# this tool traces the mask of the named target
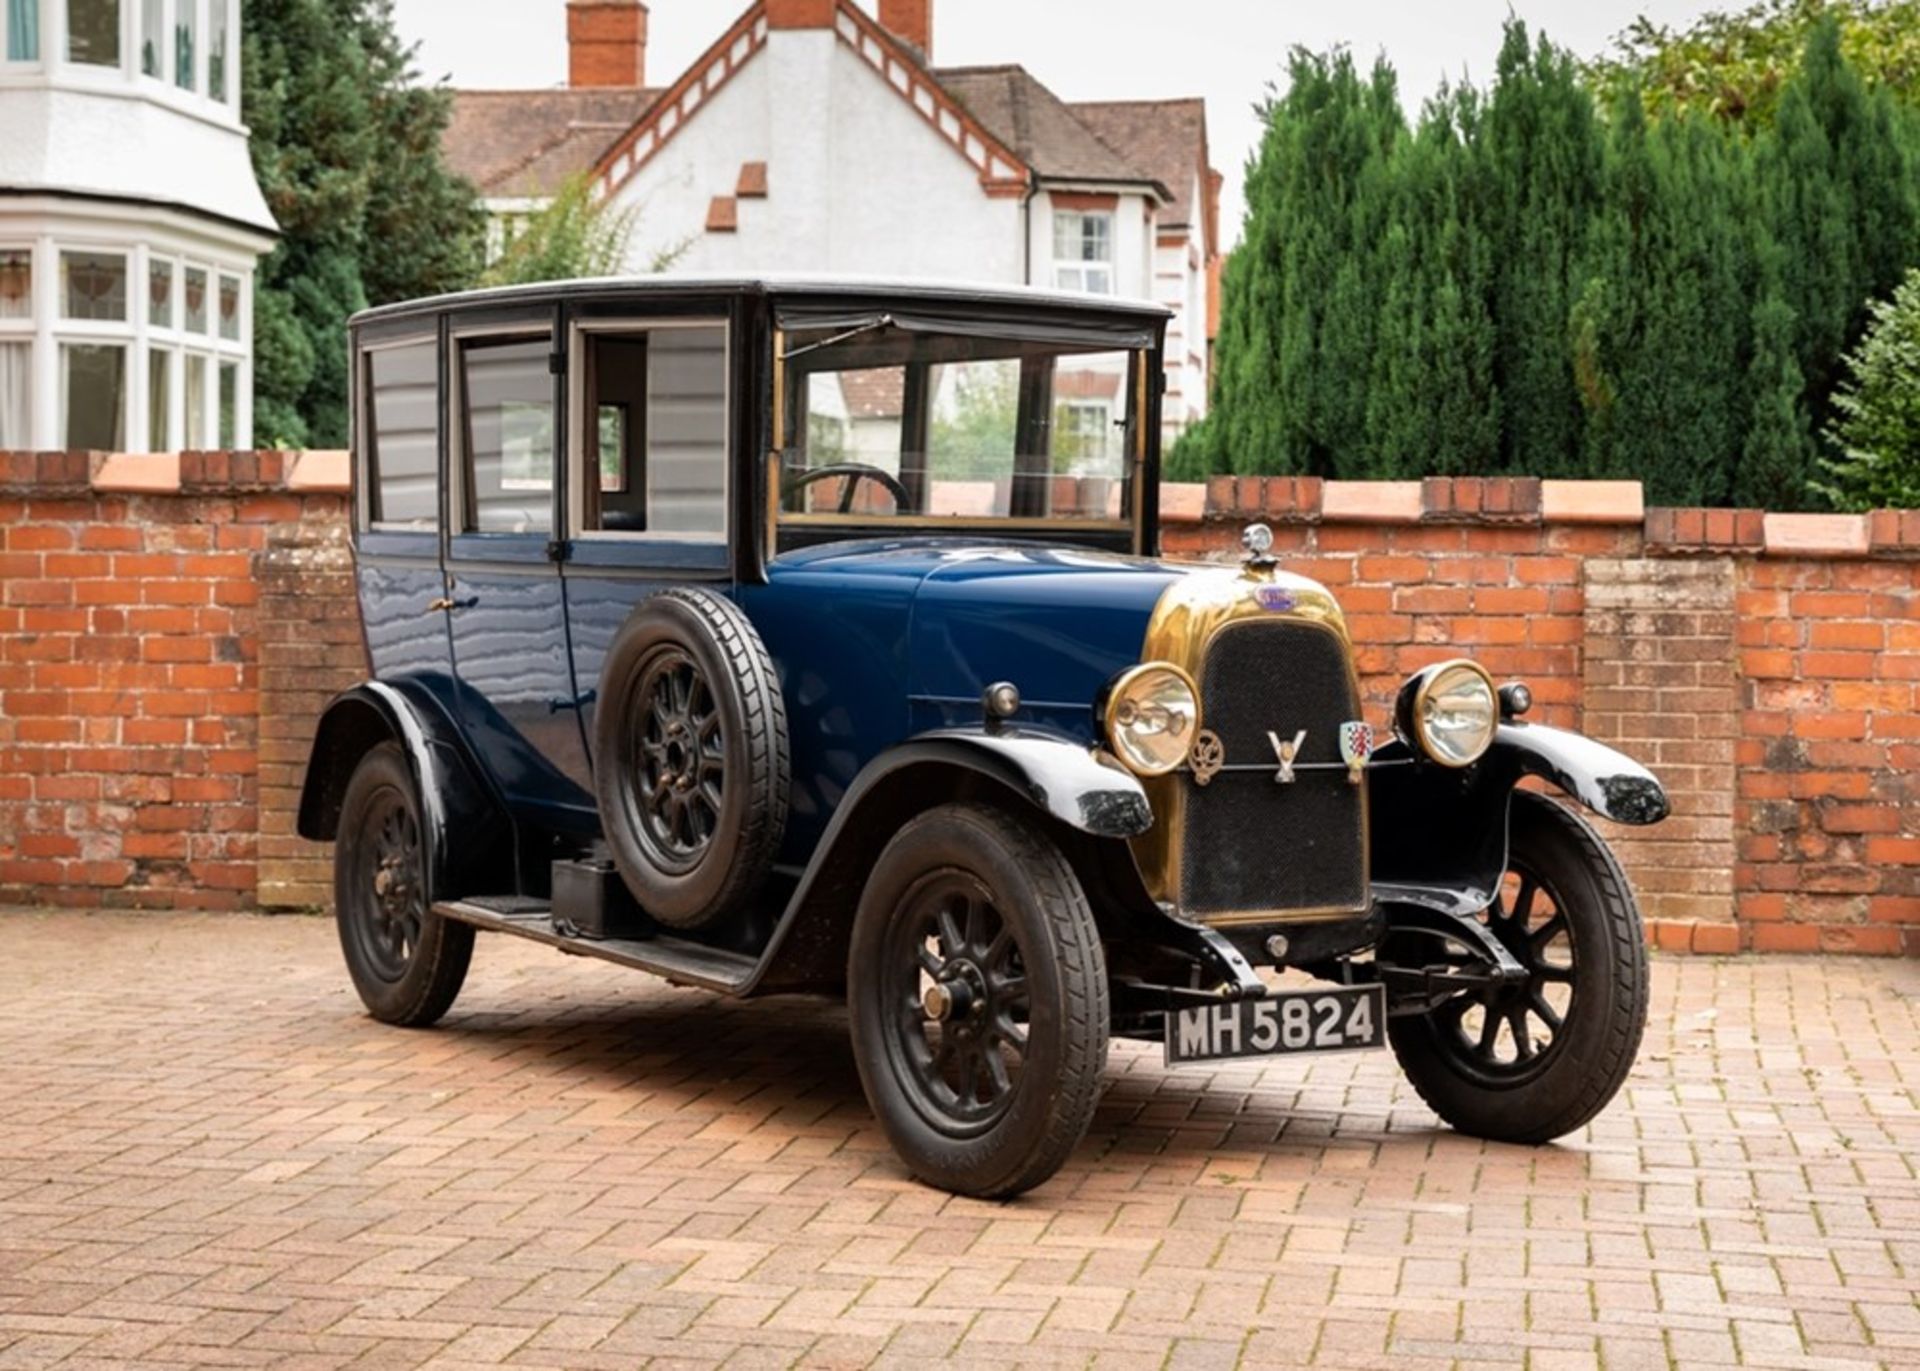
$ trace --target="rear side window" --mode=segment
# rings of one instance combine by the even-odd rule
[[[437,343],[431,339],[369,350],[365,355],[365,383],[368,395],[366,451],[367,471],[367,515],[372,528],[434,530],[438,525],[437,473],[438,439]]]
[[[548,338],[533,340],[464,343],[460,350],[463,395],[462,478],[464,501],[462,532],[545,533],[550,529],[554,470],[554,398]]]

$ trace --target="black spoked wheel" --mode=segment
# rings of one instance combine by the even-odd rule
[[[915,1106],[929,1123],[955,1136],[973,1136],[991,1127],[1011,1107],[1029,1039],[1028,992],[1023,960],[1011,926],[996,907],[994,893],[968,872],[950,868],[927,875],[910,890],[889,930],[885,969],[889,998],[898,1008],[887,1048]]]
[[[609,852],[629,890],[651,918],[679,929],[709,929],[752,909],[781,845],[790,801],[791,779],[784,700],[777,672],[763,642],[742,609],[705,588],[681,587],[653,594],[639,604],[612,642],[603,665],[594,717],[594,786]]]
[[[412,778],[397,744],[384,743],[370,750],[356,769],[344,797],[335,853],[336,918],[343,951],[354,984],[370,1014],[386,1022],[416,1026],[434,1023],[451,1006],[465,980],[474,930],[432,914],[427,884],[425,848]]]
[[[1389,1039],[1412,1084],[1435,1112],[1460,1131],[1503,1141],[1541,1143],[1582,1127],[1612,1099],[1631,1069],[1646,1021],[1649,971],[1638,906],[1619,866],[1592,828],[1563,805],[1530,791],[1512,795],[1508,870],[1494,904],[1481,916],[1491,932],[1527,971],[1526,979],[1487,992],[1462,994],[1425,1014],[1390,1019]]]
[[[629,789],[630,820],[661,870],[680,874],[696,866],[712,844],[724,811],[726,767],[721,718],[715,696],[693,659],[676,646],[658,648],[646,662],[634,701],[637,714],[631,733],[633,747],[622,774]]]
[[[1438,1043],[1461,1075],[1490,1085],[1519,1084],[1545,1071],[1564,1044],[1562,1032],[1578,995],[1577,953],[1564,902],[1551,883],[1515,857],[1495,901],[1481,917],[1492,933],[1528,972],[1527,980],[1478,995],[1462,995],[1434,1012]]]
[[[957,1193],[1004,1199],[1044,1182],[1064,1163],[1091,1120],[1106,1054],[1109,1022],[1104,959],[1090,910],[1074,872],[1053,842],[998,810],[957,803],[931,811],[909,822],[885,849],[861,896],[849,956],[849,1003],[854,1051],[868,1099],[895,1149],[915,1176]]]
[[[386,981],[397,981],[403,976],[419,941],[426,910],[420,832],[408,796],[391,786],[382,786],[369,800],[366,821],[370,840],[357,851],[359,871],[355,887],[365,912],[352,923],[367,962]]]

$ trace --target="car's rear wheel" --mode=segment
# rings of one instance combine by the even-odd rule
[[[866,885],[855,920],[848,974],[852,1042],[867,1097],[896,1152],[919,1179],[960,1194],[1006,1198],[1046,1181],[1064,1163],[1092,1120],[1108,1045],[1108,995],[1102,949],[1088,902],[1069,864],[1052,841],[990,807],[955,803],[909,821],[887,846]]]
[[[1421,1015],[1390,1019],[1389,1039],[1412,1085],[1441,1118],[1460,1131],[1495,1140],[1538,1144],[1572,1132],[1599,1113],[1623,1084],[1634,1062],[1648,1013],[1649,969],[1641,921],[1631,889],[1613,856],[1590,826],[1563,805],[1532,792],[1515,792],[1511,802],[1508,870],[1495,901],[1482,917],[1490,930],[1528,973],[1524,980],[1483,993],[1462,994]]]
[[[632,894],[650,917],[683,930],[711,927],[751,905],[780,847],[789,804],[790,772],[784,703],[775,669],[754,627],[733,603],[704,590],[680,588],[653,595],[639,605],[615,639],[603,667],[595,717],[594,778],[602,824],[613,860]]]
[[[372,748],[359,763],[345,791],[335,849],[335,898],[338,933],[351,978],[370,1015],[386,1023],[423,1027],[436,1021],[450,1008],[463,985],[470,961],[474,929],[433,914],[429,902],[424,835],[412,776],[398,744],[386,741]]]

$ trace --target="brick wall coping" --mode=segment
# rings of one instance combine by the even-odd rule
[[[1417,481],[1347,482],[1308,477],[1217,477],[1204,483],[1168,483],[1162,487],[1161,516],[1168,524],[1261,520],[1276,524],[1355,522],[1382,524],[1533,526],[1562,524],[1640,526],[1648,555],[1729,554],[1805,558],[1920,557],[1920,511],[1882,510],[1866,514],[1783,514],[1747,509],[1645,507],[1642,484],[1635,481],[1564,481],[1517,477],[1469,478],[1437,477]]]
[[[1416,481],[1327,481],[1314,477],[1220,477],[1201,483],[1167,483],[1162,487],[1161,516],[1169,525],[1256,519],[1285,524],[1318,523],[1518,525],[1569,524],[1641,526],[1649,555],[1730,554],[1826,558],[1920,557],[1920,510],[1881,510],[1866,514],[1782,514],[1756,510],[1645,507],[1640,482],[1437,477]],[[349,455],[339,450],[266,451],[202,451],[156,454],[89,452],[0,452],[0,495],[65,496],[98,493],[193,496],[257,491],[323,494],[348,491]]]
[[[0,452],[0,495],[75,496],[90,493],[191,496],[256,492],[283,492],[309,494],[346,493],[349,479],[348,453],[336,450],[264,451],[192,451],[172,453],[49,452]]]

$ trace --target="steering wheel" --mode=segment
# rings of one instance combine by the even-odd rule
[[[881,468],[867,463],[840,463],[807,470],[787,480],[782,487],[782,500],[809,486],[829,478],[845,478],[845,486],[839,505],[838,513],[845,514],[852,512],[855,489],[862,480],[871,480],[883,486],[894,499],[897,513],[907,511],[911,498],[903,484],[892,474]]]

